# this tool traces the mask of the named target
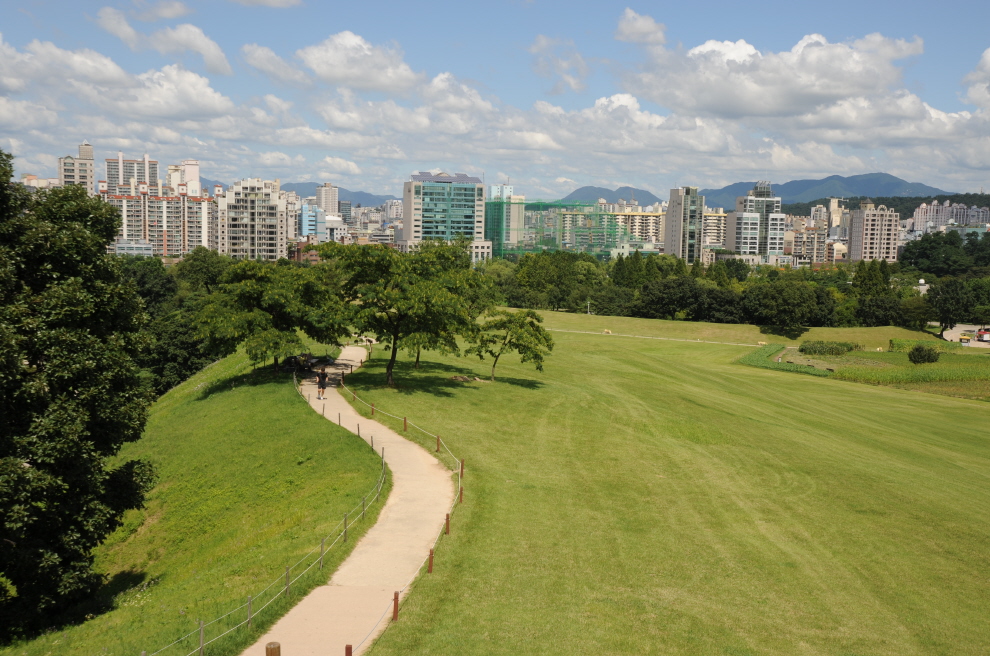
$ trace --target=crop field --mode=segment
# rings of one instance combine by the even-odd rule
[[[254,611],[273,598],[273,603],[254,618],[253,629],[240,628],[205,650],[211,656],[238,654],[311,588],[326,581],[377,515],[380,505],[372,505],[366,521],[353,523],[348,542],[328,552],[322,573],[316,566],[295,583],[288,598],[274,594],[282,590],[285,566],[293,566],[320,543],[375,484],[381,470],[380,460],[363,441],[316,415],[294,391],[291,374],[272,375],[269,368],[255,372],[242,354],[217,362],[170,392],[155,403],[143,439],[125,447],[120,457],[150,459],[160,476],[144,510],[128,512],[123,526],[96,552],[97,567],[110,580],[93,603],[76,611],[64,624],[42,637],[0,648],[4,656],[24,655],[133,656],[156,652],[181,636],[197,630],[199,620],[210,621],[243,604],[254,594]],[[245,607],[205,629],[206,641],[245,619]],[[195,635],[164,651],[161,656],[184,656],[197,648],[199,637]],[[322,357],[323,346],[311,350]],[[293,577],[303,568],[293,567]]]
[[[437,431],[466,462],[465,501],[437,558],[434,574],[421,576],[399,617],[370,651],[374,654],[840,654],[844,655],[987,654],[990,632],[990,445],[986,403],[751,367],[736,362],[754,347],[555,332],[556,347],[542,374],[508,356],[498,365],[498,382],[456,382],[451,376],[487,376],[488,362],[426,353],[419,371],[404,359],[397,370],[398,389],[384,389],[381,352],[347,380],[369,403]],[[684,338],[693,335],[756,343],[759,329],[626,319],[547,314],[550,328]],[[897,329],[858,329],[859,333],[819,331],[813,338],[885,345]]]
[[[971,347],[953,349],[941,354],[938,362],[917,365],[910,362],[906,352],[883,352],[855,351],[839,356],[818,355],[807,356],[792,348],[770,354],[770,361],[781,355],[782,362],[774,368],[824,375],[837,379],[876,385],[881,385],[990,401],[990,351]],[[762,366],[751,355],[741,361]]]

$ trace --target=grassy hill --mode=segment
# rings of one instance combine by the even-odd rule
[[[407,654],[981,654],[990,642],[990,550],[990,454],[986,403],[748,367],[734,362],[753,347],[555,332],[557,346],[542,375],[510,358],[499,366],[499,382],[455,383],[450,376],[467,373],[485,376],[488,363],[429,354],[419,372],[401,362],[396,390],[381,389],[381,359],[347,379],[378,407],[436,429],[466,461],[466,501],[432,576],[419,581],[401,616],[369,653],[374,655]],[[713,338],[752,343],[762,336],[753,328],[548,313],[546,324],[553,328],[687,338]],[[853,336],[847,331],[826,331],[806,337],[883,344],[896,329],[870,329]]]
[[[255,595],[255,611],[283,584],[279,583],[260,597],[258,593],[319,544],[374,485],[380,472],[380,460],[363,441],[316,415],[295,392],[290,375],[273,376],[268,369],[253,373],[244,355],[234,355],[210,367],[168,393],[154,405],[143,439],[124,448],[121,458],[146,458],[156,464],[161,480],[150,495],[145,510],[128,512],[124,524],[97,552],[97,566],[111,581],[91,606],[79,609],[66,626],[34,640],[0,649],[3,656],[77,655],[136,656],[145,650],[150,654],[197,628],[198,619],[211,620],[246,602],[247,595]],[[373,521],[380,506],[373,506],[368,520],[356,523],[344,548],[335,547],[326,558],[322,574],[315,568],[296,584],[287,602],[281,597],[256,618],[253,630],[240,629],[206,650],[212,656],[238,653],[308,590],[325,581]],[[246,608],[207,628],[207,640],[246,618]],[[190,653],[197,645],[195,636],[164,652],[163,656]]]

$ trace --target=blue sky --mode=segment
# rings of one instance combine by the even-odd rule
[[[692,184],[706,187],[765,177],[775,181],[881,171],[952,190],[973,191],[990,186],[990,44],[988,3],[875,2],[631,3],[522,2],[336,3],[301,0],[58,2],[26,0],[5,13],[0,44],[0,147],[16,153],[18,173],[53,174],[56,157],[71,153],[83,137],[96,146],[97,158],[148,153],[163,163],[200,158],[204,176],[227,181],[243,176],[278,177],[286,181],[328,180],[349,188],[396,195],[412,170],[440,169],[484,175],[489,183],[508,180],[529,197],[553,197],[585,184],[638,186],[665,196],[670,186]]]

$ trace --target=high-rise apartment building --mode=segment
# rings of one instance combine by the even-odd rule
[[[203,196],[200,178],[199,161],[192,159],[182,160],[182,163],[177,165],[169,165],[166,180],[166,184],[174,190],[178,190],[181,185],[185,185],[187,194],[194,197]]]
[[[411,176],[411,180],[403,184],[403,228],[396,237],[399,248],[406,252],[425,239],[438,239],[449,241],[466,236],[471,242],[470,248],[473,262],[490,258],[492,253],[492,242],[484,239],[485,219],[485,192],[482,180],[459,172],[454,174],[422,172]]]
[[[311,235],[320,235],[325,229],[327,215],[324,210],[315,205],[303,204],[300,211],[300,218],[298,236],[303,237]]]
[[[797,265],[822,263],[827,261],[827,253],[828,231],[827,222],[819,227],[800,227],[785,233],[785,254],[791,254],[794,261]]]
[[[382,207],[385,220],[392,221],[402,219],[403,203],[402,199],[388,199]]]
[[[134,160],[124,159],[123,153],[119,151],[116,159],[105,159],[107,194],[118,195],[118,187],[128,185],[133,181],[140,183],[145,183],[152,186],[158,184],[159,178],[159,165],[158,161],[150,159],[146,152],[142,160]],[[197,181],[198,179],[198,162],[197,164]]]
[[[340,214],[339,201],[339,188],[328,182],[316,187],[316,205],[328,215]]]
[[[671,190],[664,224],[664,252],[680,258],[691,264],[700,257],[703,244],[705,197],[698,195],[698,187],[679,187]]]
[[[886,260],[891,263],[897,261],[900,220],[899,213],[882,205],[878,207],[868,199],[860,203],[860,208],[852,211],[849,236],[849,261],[854,262],[862,260]]]
[[[257,178],[243,179],[229,187],[217,200],[217,251],[239,259],[277,260],[287,256],[289,243],[297,237],[298,223],[298,195],[280,190],[280,180],[264,180]]]
[[[490,199],[485,203],[484,225],[484,239],[492,243],[494,256],[503,257],[507,251],[513,249],[522,241],[525,228],[525,196],[519,195],[512,195],[512,187],[507,185],[491,185],[490,190]]]
[[[727,215],[721,208],[706,208],[704,213],[703,226],[703,246],[713,249],[725,249],[726,237]]]
[[[76,185],[85,187],[89,195],[95,195],[95,186],[96,178],[93,146],[84,140],[78,147],[78,157],[68,156],[58,159],[58,186],[65,186]]]
[[[747,196],[737,198],[735,211],[727,214],[726,233],[726,248],[740,255],[772,256],[784,254],[784,239],[786,215],[781,212],[781,198],[774,196],[769,182],[761,180]]]
[[[216,202],[210,197],[189,195],[183,183],[177,191],[169,188],[153,187],[143,184],[133,186],[127,185],[117,186],[114,194],[110,194],[106,184],[101,184],[101,197],[119,210],[122,218],[117,241],[149,243],[152,255],[167,257],[180,255],[189,252],[198,246],[213,247],[213,235],[217,214]]]

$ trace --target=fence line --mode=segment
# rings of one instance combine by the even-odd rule
[[[260,607],[252,611],[247,618],[208,640],[203,642],[202,648],[198,645],[185,656],[194,656],[207,646],[257,618],[259,614],[280,597],[290,593],[292,585],[298,581],[316,565],[322,561],[322,557],[318,556],[293,578],[288,578],[284,575],[280,575],[258,594],[251,597],[252,602],[256,602],[274,586],[280,583],[285,584]],[[288,569],[288,576],[309,558],[322,550],[323,557],[345,536],[344,520],[342,518],[326,537],[321,540],[321,546],[314,548]],[[361,503],[356,504],[354,508],[346,514],[349,519],[362,508],[366,509],[379,501],[381,490],[387,478],[385,461],[382,457],[380,474],[375,484]],[[244,603],[182,636],[173,642],[153,652],[148,656],[156,656],[197,635],[206,628],[247,607],[249,603]],[[302,395],[296,376],[293,374],[294,388]],[[333,538],[328,546],[324,546],[326,540]],[[369,504],[365,501],[375,495]]]

